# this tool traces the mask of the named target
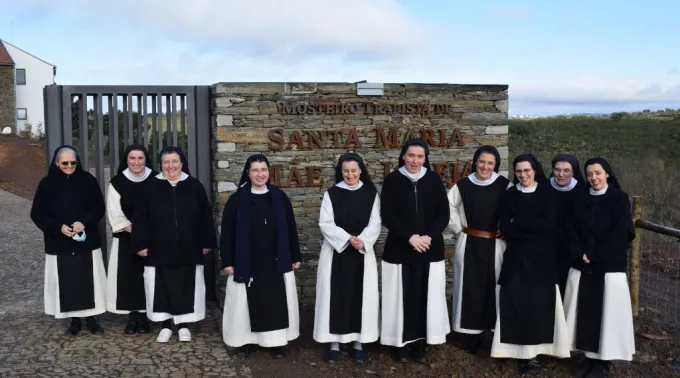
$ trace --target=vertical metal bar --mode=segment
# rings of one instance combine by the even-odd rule
[[[163,131],[162,118],[161,114],[162,112],[162,94],[157,92],[156,99],[156,111],[155,115],[158,125],[158,143],[159,153],[163,148]],[[159,163],[160,165],[160,158]]]
[[[89,130],[88,107],[87,103],[88,99],[87,93],[81,93],[79,97],[79,127],[80,151],[81,161],[83,165],[83,170],[88,170],[90,166],[89,161]]]
[[[137,143],[143,145],[144,141],[144,137],[143,132],[144,128],[142,124],[141,112],[142,104],[141,96],[139,94],[137,97],[137,117],[138,139]]]
[[[174,145],[172,139],[171,120],[170,115],[171,117],[170,95],[165,94],[167,95],[162,96],[165,98],[165,118],[166,140],[166,144],[169,145]]]
[[[188,94],[187,99],[188,137],[188,151],[185,151],[188,160],[190,173],[196,177],[197,157],[197,148],[196,141],[197,137],[196,132],[196,96],[193,90]]]
[[[113,158],[112,163],[115,168],[112,169],[117,169],[120,163],[120,147],[119,149],[120,141],[119,132],[118,115],[118,96],[114,93],[110,98],[111,103],[111,107],[110,114],[113,114],[113,122],[110,121],[110,125],[113,124],[113,140],[110,136],[109,144],[113,143]]]
[[[186,94],[182,94],[180,97],[180,126],[181,124],[180,140],[179,142],[182,149],[187,150],[186,122]]]
[[[128,92],[126,96],[127,98],[127,111],[125,116],[128,122],[127,126],[128,130],[128,141],[126,146],[134,143],[134,132],[133,111],[132,94]]]
[[[638,316],[639,304],[640,272],[640,256],[641,232],[639,227],[637,227],[636,222],[641,218],[642,208],[642,198],[638,196],[634,196],[632,210],[633,223],[635,226],[635,238],[631,244],[630,269],[630,284],[629,282],[633,316]]]
[[[94,129],[95,149],[95,173],[100,185],[100,188],[104,193],[105,189],[105,181],[106,183],[104,168],[104,146],[103,123],[103,115],[102,94],[94,94],[94,100],[95,104],[94,109],[94,121],[95,125]]]
[[[107,99],[108,111],[108,139],[107,143],[109,150],[108,162],[109,166],[109,177],[114,177],[117,166],[115,161],[114,148],[117,144],[117,138],[114,132],[113,119],[114,119],[113,108],[113,104],[112,95],[106,95]]]
[[[53,155],[57,148],[63,144],[62,109],[63,111],[62,100],[62,87],[57,85],[50,85],[43,88],[45,116],[45,129],[46,139],[45,143],[46,153],[46,167],[48,170]]]
[[[157,114],[156,97],[155,93],[151,95],[152,117],[152,154],[154,161],[154,167],[158,170],[160,170],[160,164],[158,156],[159,151],[158,134],[159,134],[158,129]]]
[[[130,137],[129,132],[127,114],[128,110],[127,99],[127,95],[122,95],[123,114],[122,115],[123,123],[122,128],[123,126],[123,135],[124,145],[126,148],[129,144]]]
[[[143,140],[143,145],[148,149],[149,139],[148,130],[147,107],[147,103],[148,99],[146,93],[140,95],[142,99],[141,103],[142,107],[139,110],[142,118]]]
[[[73,145],[72,124],[71,101],[71,91],[62,86],[62,114],[63,140],[64,144]],[[70,100],[65,102],[64,99]]]
[[[172,143],[174,146],[178,146],[178,141],[177,118],[177,109],[176,102],[177,98],[176,93],[173,93],[170,99],[170,103],[171,107],[168,108],[168,113],[171,120],[172,130],[173,136]]]

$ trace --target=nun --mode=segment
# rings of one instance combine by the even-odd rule
[[[391,346],[394,360],[401,363],[408,362],[410,356],[418,363],[427,364],[426,346],[446,343],[446,335],[450,333],[450,325],[446,300],[446,276],[443,233],[449,222],[449,207],[446,190],[439,175],[430,170],[428,144],[421,139],[410,139],[404,144],[399,156],[399,167],[385,177],[381,194],[381,218],[388,231],[381,264],[382,270],[382,324],[380,340],[381,344]]]
[[[502,197],[499,210],[499,229],[507,244],[498,281],[500,286],[498,314],[492,345],[491,356],[495,358],[512,358],[518,360],[518,367],[522,373],[538,374],[541,370],[537,355],[549,355],[561,358],[570,357],[565,318],[558,286],[558,277],[555,247],[556,213],[553,192],[539,161],[531,154],[522,154],[513,159],[514,186],[509,188]]]
[[[482,332],[494,330],[497,314],[497,282],[500,272],[505,245],[498,232],[498,210],[500,201],[509,184],[509,180],[498,174],[500,163],[500,154],[494,146],[483,145],[474,153],[471,174],[458,181],[448,192],[450,215],[449,226],[456,235],[457,241],[454,258],[452,317],[453,331],[464,335],[465,349],[474,354],[482,341]]]
[[[585,196],[587,189],[583,175],[582,175],[579,162],[575,156],[564,154],[558,154],[552,161],[552,171],[550,177],[550,184],[554,191],[554,195],[557,206],[556,206],[558,226],[556,230],[557,248],[558,257],[557,255],[560,295],[564,298],[567,277],[571,264],[568,248],[566,235],[567,219],[568,215],[571,210],[575,196]]]
[[[126,147],[116,174],[111,180],[107,192],[106,199],[108,220],[112,230],[112,243],[109,256],[106,299],[107,312],[119,314],[128,314],[128,321],[124,331],[127,335],[150,333],[150,326],[146,314],[146,304],[144,282],[144,258],[138,255],[133,249],[131,243],[132,222],[135,206],[141,186],[154,178],[159,173],[153,171],[152,164],[148,151],[143,145],[133,144]]]
[[[570,346],[573,351],[584,352],[586,359],[576,368],[575,375],[579,377],[597,378],[609,376],[611,360],[631,361],[635,350],[634,328],[631,301],[626,272],[628,264],[627,248],[635,236],[629,197],[621,188],[611,166],[605,159],[597,157],[586,161],[585,168],[587,178],[588,194],[573,206],[573,212],[568,224],[569,251],[572,257],[572,267],[569,272],[566,290],[565,307]]]
[[[295,273],[302,263],[296,222],[291,202],[285,193],[270,183],[270,163],[263,154],[254,154],[247,159],[237,190],[229,198],[224,208],[221,225],[220,248],[222,267],[228,275],[223,313],[223,340],[227,346],[238,348],[237,355],[244,358],[250,353],[250,344],[268,348],[274,358],[284,358],[283,347],[299,336],[299,312]]]
[[[379,340],[379,299],[377,265],[373,247],[381,233],[380,199],[362,158],[354,152],[347,152],[340,157],[335,170],[335,184],[324,193],[319,216],[319,227],[324,238],[318,263],[314,328],[313,339],[321,343],[331,343],[325,357],[326,362],[332,363],[338,359],[340,349],[339,344],[353,342],[352,351],[355,362],[362,363],[367,359],[361,345]]]
[[[144,259],[144,282],[147,317],[154,322],[163,322],[156,342],[163,343],[168,342],[172,336],[172,322],[178,331],[178,339],[182,342],[192,341],[188,324],[205,319],[206,307],[206,297],[204,273],[204,256],[217,246],[217,242],[210,203],[204,188],[198,180],[190,175],[185,155],[181,149],[170,145],[160,152],[161,171],[143,186],[143,196],[136,202],[132,224],[132,242],[133,250]]]
[[[59,319],[70,318],[70,325],[64,334],[74,336],[82,330],[81,318],[85,318],[87,327],[92,334],[103,334],[103,329],[98,323],[95,316],[106,312],[105,294],[106,286],[106,273],[102,256],[100,236],[98,232],[98,225],[105,213],[105,203],[97,179],[83,168],[79,156],[74,147],[67,145],[56,148],[46,176],[39,182],[30,213],[31,219],[43,233],[46,253],[44,292],[44,303],[45,313]]]

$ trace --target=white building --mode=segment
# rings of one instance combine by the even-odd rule
[[[16,121],[16,127],[15,129],[18,135],[29,122],[33,127],[33,132],[36,133],[40,130],[44,133],[45,118],[44,114],[43,91],[44,87],[48,85],[54,84],[54,79],[56,75],[56,66],[45,61],[3,40],[0,40],[14,63],[15,71]]]

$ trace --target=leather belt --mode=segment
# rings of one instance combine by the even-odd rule
[[[468,227],[463,227],[462,231],[468,235],[478,237],[490,239],[496,239],[496,232],[485,231],[481,230],[466,228]]]

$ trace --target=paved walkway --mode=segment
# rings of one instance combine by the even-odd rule
[[[106,334],[97,336],[84,332],[73,338],[64,336],[63,332],[68,326],[68,320],[57,320],[45,314],[43,306],[44,254],[42,234],[32,222],[29,216],[31,201],[0,190],[0,376],[45,377],[183,377],[210,376],[251,377],[250,370],[228,356],[219,331],[216,307],[209,307],[208,317],[191,329],[195,340],[189,343],[179,343],[175,338],[168,344],[155,343],[157,328],[149,335],[128,336],[123,333],[126,315],[105,314],[99,317]]]

